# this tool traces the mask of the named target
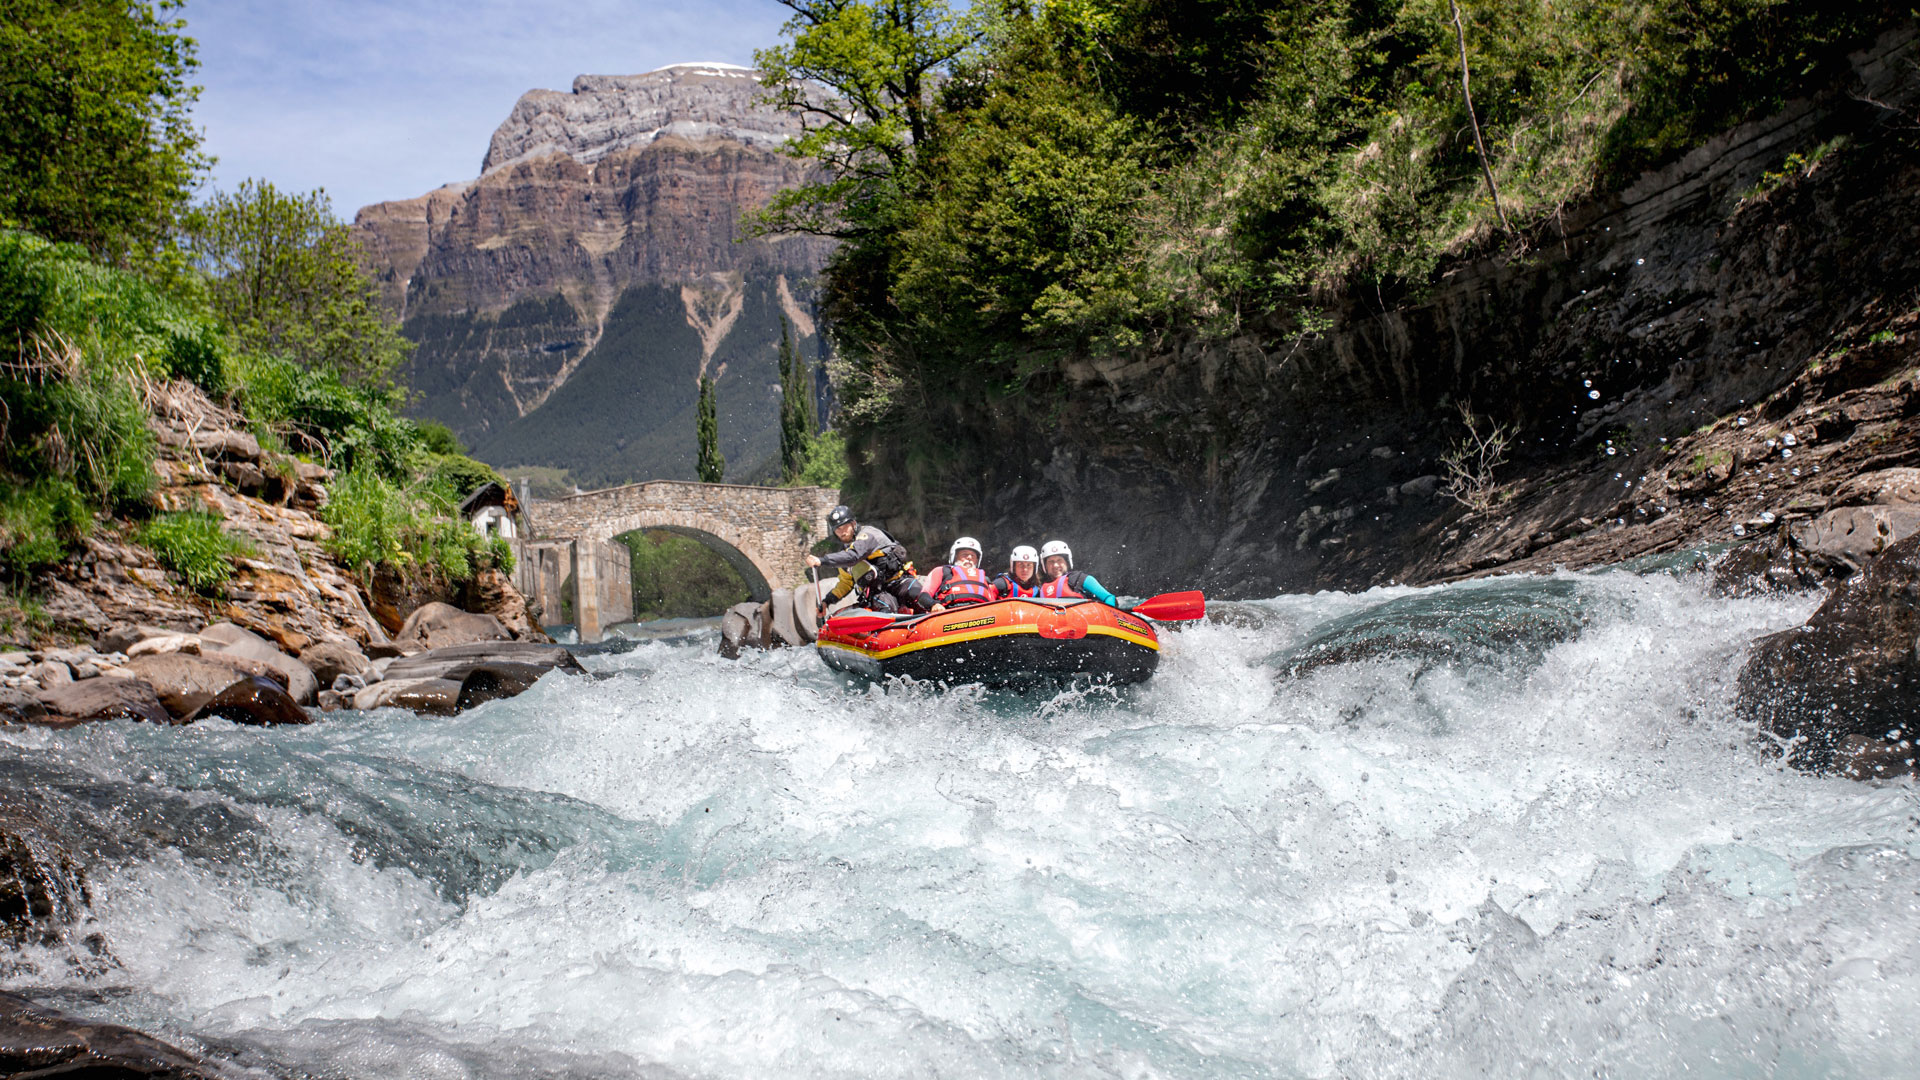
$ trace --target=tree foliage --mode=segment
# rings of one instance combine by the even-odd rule
[[[813,372],[794,346],[791,327],[783,315],[778,357],[781,387],[780,426],[780,448],[782,481],[789,484],[805,468],[808,445],[814,436],[816,427]]]
[[[724,480],[725,460],[718,447],[716,406],[713,380],[703,374],[699,381],[696,426],[697,448],[696,471],[699,481],[707,483],[719,483]]]
[[[187,214],[183,223],[187,246],[197,267],[207,275],[211,301],[241,349],[285,357],[302,367],[329,371],[351,382],[382,384],[413,349],[380,303],[375,286],[356,257],[358,247],[347,226],[335,218],[324,190],[303,194],[284,193],[265,180],[247,180],[233,193],[219,193]]]
[[[0,203],[0,225],[26,229],[52,240],[79,243],[94,255],[122,265],[159,254],[207,161],[189,114],[199,90],[188,81],[196,65],[193,40],[182,35],[183,22],[167,17],[180,6],[172,0],[150,3],[121,0],[5,0],[0,5]]]

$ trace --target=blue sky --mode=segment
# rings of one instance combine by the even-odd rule
[[[750,64],[753,49],[773,43],[788,11],[771,0],[572,0],[560,4],[509,0],[292,0],[189,0],[180,13],[199,46],[201,97],[195,112],[209,151],[219,157],[212,185],[227,190],[249,177],[263,177],[286,189],[326,188],[342,220],[367,203],[416,196],[442,184],[475,177],[492,133],[521,94],[532,88],[566,90],[577,74],[632,74],[688,60]]]

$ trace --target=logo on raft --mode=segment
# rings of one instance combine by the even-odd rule
[[[971,620],[949,624],[940,629],[942,634],[960,631],[994,624],[998,621],[995,615]]]
[[[1144,634],[1148,633],[1148,627],[1142,622],[1123,614],[1116,614],[1115,620],[1123,627],[1134,632]]]

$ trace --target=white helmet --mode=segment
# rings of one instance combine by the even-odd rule
[[[1056,540],[1047,542],[1040,550],[1040,558],[1042,562],[1055,555],[1064,555],[1067,559],[1067,565],[1070,570],[1073,566],[1073,556],[1069,545],[1063,541]]]
[[[976,561],[984,561],[983,549],[977,540],[968,536],[961,536],[950,547],[948,563],[952,564],[956,561],[958,552],[964,549],[973,551],[976,555]]]
[[[1009,561],[1009,571],[1016,564],[1025,562],[1034,565],[1038,569],[1039,557],[1033,547],[1025,545],[1013,547]]]

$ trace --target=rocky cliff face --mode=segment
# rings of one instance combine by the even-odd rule
[[[1916,357],[1920,352],[1920,162],[1911,30],[1855,57],[1855,86],[1729,133],[1618,194],[1567,210],[1563,224],[1491,258],[1456,264],[1420,298],[1384,309],[1370,297],[1353,299],[1319,338],[1259,326],[1232,340],[1170,340],[1125,354],[1076,358],[1041,401],[956,401],[938,422],[946,447],[870,437],[871,465],[857,474],[866,510],[931,551],[959,532],[994,537],[998,546],[1067,536],[1107,583],[1140,593],[1204,583],[1228,595],[1436,580],[1495,570],[1587,565],[1780,530],[1803,553],[1853,529],[1837,518],[1881,505],[1846,486],[1848,478],[1918,462]],[[1504,452],[1479,509],[1447,497],[1446,455],[1466,440],[1460,406],[1504,429]]]
[[[773,357],[782,314],[795,326],[803,348],[818,353],[810,283],[829,251],[824,240],[747,238],[741,219],[805,177],[805,165],[779,153],[797,121],[755,103],[761,89],[750,71],[721,65],[681,65],[638,76],[581,76],[570,93],[536,90],[524,96],[494,136],[477,180],[361,210],[354,227],[417,349],[409,374],[423,415],[447,422],[485,459],[497,465],[543,464],[569,468],[584,482],[692,476],[694,382],[702,372],[718,377],[723,449],[736,471],[770,458],[776,443],[777,373]],[[574,406],[554,395],[578,380]]]

